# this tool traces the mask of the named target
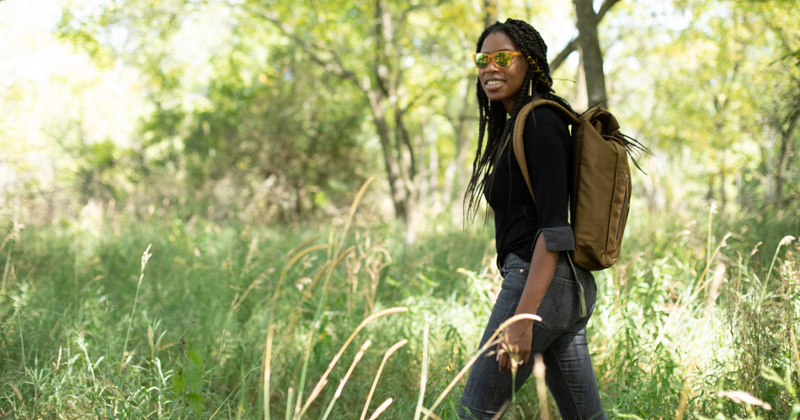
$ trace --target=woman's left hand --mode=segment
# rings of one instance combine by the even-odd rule
[[[534,321],[526,319],[522,319],[508,326],[502,334],[502,339],[500,344],[498,344],[497,360],[499,363],[499,368],[500,372],[510,372],[529,362],[532,340],[532,332]]]

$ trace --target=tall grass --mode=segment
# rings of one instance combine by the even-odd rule
[[[402,232],[360,219],[355,203],[338,224],[260,228],[168,219],[146,223],[124,220],[102,221],[97,229],[66,225],[43,228],[7,226],[8,237],[0,246],[0,262],[5,262],[0,305],[0,418],[128,418],[367,419],[455,418],[460,391],[469,367],[482,354],[475,349],[499,286],[489,231],[464,231],[458,226],[439,225],[418,236],[415,248],[406,248]],[[798,243],[770,232],[754,252],[756,228],[719,220],[707,211],[692,219],[639,215],[631,220],[623,257],[612,269],[597,273],[598,305],[590,325],[590,346],[604,405],[611,418],[797,418],[800,408],[796,393],[800,363],[796,338],[800,307]],[[541,379],[532,380],[507,407],[506,418],[534,418],[558,412],[540,387]]]

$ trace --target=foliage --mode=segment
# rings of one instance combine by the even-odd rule
[[[257,418],[294,413],[298,401],[308,401],[307,418],[352,418],[360,413],[384,352],[404,338],[409,341],[388,358],[368,411],[393,398],[383,418],[412,418],[420,396],[420,377],[428,366],[423,405],[429,408],[471,357],[499,286],[490,223],[473,231],[461,229],[459,198],[475,142],[473,43],[486,18],[525,15],[541,30],[553,53],[570,35],[569,3],[540,5],[525,1],[347,1],[251,1],[117,0],[109,2],[65,2],[44,25],[25,1],[0,1],[0,157],[0,227],[10,234],[0,244],[3,266],[0,311],[0,417]],[[798,243],[785,238],[800,236],[799,107],[800,89],[800,10],[791,2],[676,0],[661,2],[619,2],[599,24],[610,103],[626,131],[657,152],[634,181],[634,204],[623,257],[615,267],[596,275],[600,297],[589,335],[604,405],[612,418],[798,418]],[[347,237],[343,209],[364,178],[386,171],[386,177],[370,195]],[[348,337],[368,315],[396,305],[410,310],[372,321],[342,354],[315,400],[308,396]],[[573,56],[554,74],[560,94],[580,100],[580,74]],[[532,418],[543,403],[526,387],[510,411],[519,418]],[[442,419],[454,419],[461,380],[435,411]],[[404,224],[391,221],[398,202],[414,209]],[[348,377],[347,368],[367,338],[372,341]],[[153,256],[145,269],[138,257],[151,242]],[[265,340],[273,337],[265,387]]]

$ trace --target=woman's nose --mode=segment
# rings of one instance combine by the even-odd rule
[[[491,58],[486,68],[485,67],[485,71],[490,71],[494,72],[499,71],[499,68],[493,58]]]

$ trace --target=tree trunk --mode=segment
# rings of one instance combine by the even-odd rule
[[[472,121],[468,119],[468,113],[474,110],[474,103],[469,100],[474,82],[474,76],[469,75],[465,77],[464,87],[461,91],[460,97],[462,105],[457,119],[448,118],[453,126],[456,152],[456,157],[451,161],[446,169],[444,183],[442,190],[442,200],[444,205],[449,208],[459,197],[463,196],[462,192],[466,190],[466,183],[469,176],[468,168],[465,164],[469,150],[469,142],[470,138],[469,134],[472,130]]]
[[[499,15],[499,4],[498,0],[484,0],[485,22],[485,27],[489,26],[496,22]]]
[[[436,132],[430,129],[430,123],[424,121],[421,132],[423,141],[429,151],[428,158],[428,172],[426,178],[422,181],[428,186],[427,205],[423,208],[431,214],[436,215],[442,210],[444,203],[444,197],[437,197],[438,193],[441,189],[439,183],[439,158],[437,144],[437,137],[431,134]]]
[[[604,103],[607,97],[604,77],[602,52],[600,48],[597,30],[598,23],[598,17],[593,8],[593,4],[592,0],[572,0],[575,6],[579,36],[578,40],[580,45],[583,59],[583,68],[585,73],[588,97],[588,105],[593,106],[601,104],[607,109],[608,105]]]
[[[589,106],[586,79],[586,74],[584,70],[584,58],[581,46],[578,47],[579,55],[579,65],[577,70],[576,85],[575,83],[576,93],[576,100],[574,103],[574,109],[578,112],[583,112],[587,110]]]
[[[396,216],[402,220],[407,220],[408,212],[407,203],[408,195],[401,175],[401,171],[393,149],[390,134],[390,128],[385,116],[383,107],[379,98],[379,92],[373,91],[369,91],[367,94],[372,112],[374,121],[382,147],[386,169]]]

